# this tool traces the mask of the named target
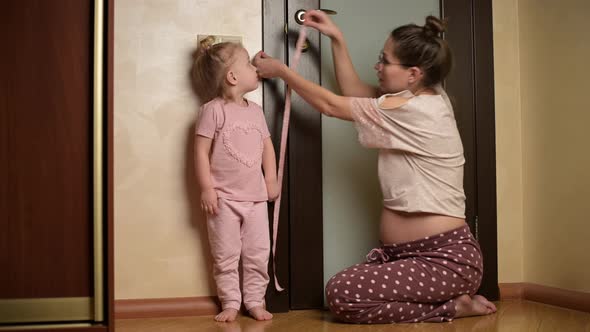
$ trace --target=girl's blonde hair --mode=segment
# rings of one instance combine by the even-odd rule
[[[203,104],[215,98],[223,96],[224,90],[224,80],[229,67],[233,61],[236,50],[242,48],[242,44],[231,42],[225,42],[213,44],[214,38],[210,36],[200,41],[199,46],[195,52],[193,65],[191,75],[195,89]]]

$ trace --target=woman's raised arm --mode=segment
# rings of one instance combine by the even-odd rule
[[[327,15],[327,14],[319,10],[311,10],[306,12],[303,24],[319,31],[331,39],[331,45],[335,76],[340,89],[345,96],[366,97],[378,97],[378,92],[377,88],[362,81],[359,77],[353,65],[347,46],[346,42],[341,31]]]
[[[260,51],[254,57],[253,63],[257,68],[258,75],[263,78],[271,78],[278,77],[282,79],[301,97],[318,111],[325,115],[351,121],[353,120],[351,112],[350,98],[338,95],[314,83],[307,80],[292,70],[284,64]]]

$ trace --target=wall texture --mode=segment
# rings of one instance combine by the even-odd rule
[[[520,99],[520,75],[518,31],[518,19],[517,0],[493,0],[493,11],[494,55],[496,135],[497,205],[498,239],[498,278],[500,283],[523,282],[523,243],[522,172],[521,114]]]
[[[183,297],[213,295],[215,291],[210,272],[210,257],[204,218],[198,207],[193,175],[192,148],[194,124],[199,104],[190,87],[189,72],[192,63],[191,54],[196,47],[197,34],[241,35],[246,48],[252,55],[262,48],[262,16],[261,1],[220,0],[176,0],[130,1],[115,1],[115,116],[114,120],[115,132],[115,295],[118,299]],[[261,103],[260,89],[249,96],[256,102]]]
[[[587,15],[590,11],[590,3],[583,0],[552,1],[548,0],[518,0],[518,6],[522,127],[522,160],[524,240],[523,260],[524,280],[533,283],[580,291],[590,292],[590,240],[590,205],[587,200],[590,196],[590,156],[588,123],[590,123],[590,109],[586,95],[590,73],[590,39],[588,35]]]

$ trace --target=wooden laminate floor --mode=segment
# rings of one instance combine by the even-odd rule
[[[309,332],[360,331],[364,332],[391,331],[435,332],[440,331],[491,331],[512,332],[543,331],[575,332],[579,331],[590,332],[590,313],[571,310],[528,301],[502,301],[496,303],[498,310],[496,314],[480,317],[461,318],[449,323],[388,324],[378,325],[357,325],[345,324],[334,321],[329,312],[317,310],[300,310],[283,313],[275,314],[272,321],[258,322],[247,316],[238,316],[237,321],[230,323],[216,323],[211,316],[149,319],[128,319],[116,321],[116,332],[123,332],[210,332]]]

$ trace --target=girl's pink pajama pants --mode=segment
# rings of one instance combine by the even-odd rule
[[[218,198],[218,214],[214,216],[209,216],[207,221],[209,241],[214,262],[214,278],[216,282],[218,296],[224,310],[228,308],[239,310],[242,302],[242,295],[240,291],[240,287],[238,266],[241,258],[243,277],[243,299],[245,307],[248,310],[264,304],[264,298],[269,279],[267,270],[270,250],[270,243],[267,202],[256,202],[234,201]]]

